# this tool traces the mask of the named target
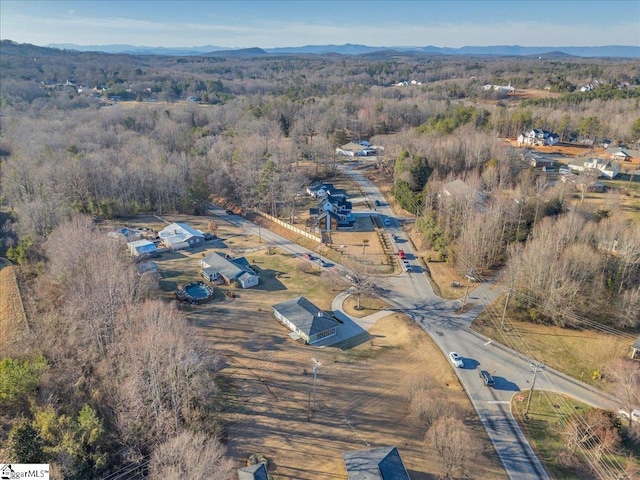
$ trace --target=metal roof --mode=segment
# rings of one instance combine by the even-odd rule
[[[396,447],[387,446],[366,450],[347,452],[342,453],[349,480],[411,480]]]
[[[303,296],[295,298],[272,306],[272,308],[286,318],[302,332],[310,337],[330,329],[336,327],[340,324],[331,313],[322,310]]]

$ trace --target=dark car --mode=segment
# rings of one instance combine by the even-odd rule
[[[312,255],[308,253],[304,253],[303,256],[304,259],[309,260],[313,260],[313,256]]]
[[[375,206],[380,206],[381,204],[382,203],[378,200],[375,200]]]
[[[491,374],[485,370],[481,370],[479,373],[480,379],[481,377],[485,386],[493,387],[495,383],[495,382]]]
[[[235,214],[233,210],[227,209],[226,212],[227,215],[233,215]]]

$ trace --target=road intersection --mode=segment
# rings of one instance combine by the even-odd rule
[[[468,294],[468,309],[461,313],[461,303],[456,300],[444,300],[437,297],[423,270],[416,268],[413,272],[384,278],[384,298],[391,307],[389,311],[405,313],[429,335],[445,355],[451,351],[457,351],[463,358],[465,366],[454,370],[473,404],[510,478],[521,480],[536,480],[549,478],[510,411],[511,398],[520,391],[530,389],[535,362],[520,353],[498,344],[472,330],[471,322],[500,296],[501,288],[491,281],[480,284]],[[562,392],[594,406],[615,411],[618,406],[615,399],[580,382],[548,368],[537,370],[536,388]],[[380,205],[373,211],[364,213],[395,218],[378,189],[359,172],[343,170],[356,181],[371,204],[377,200]],[[302,257],[309,250],[263,228],[260,236],[265,242]],[[402,242],[401,247],[410,259],[416,259],[409,242],[404,241],[404,232],[395,220],[385,227],[393,240],[394,251],[398,250],[398,242]],[[333,309],[356,323],[354,329],[367,330],[380,316],[363,320],[348,317],[341,308],[348,291],[334,299]],[[211,212],[223,217],[240,227],[257,234],[258,226],[241,217],[227,215],[224,210],[212,206]],[[486,387],[478,374],[479,369],[490,371],[496,381],[493,388]],[[343,275],[349,271],[343,267],[336,264],[335,269]]]

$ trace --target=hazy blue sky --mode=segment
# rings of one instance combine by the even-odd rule
[[[54,43],[72,43],[84,45],[124,44],[173,47],[212,45],[226,47],[271,47],[355,43],[377,46],[421,46],[460,47],[466,45],[574,46],[640,45],[640,0],[606,1],[540,1],[536,0],[472,1],[378,1],[374,0],[330,1],[297,0],[283,1],[182,1],[156,0],[104,1],[92,0],[62,1],[0,0],[0,38],[39,45]]]

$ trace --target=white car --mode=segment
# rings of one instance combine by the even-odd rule
[[[631,412],[631,416],[630,416],[628,411],[622,408],[618,410],[618,414],[628,420],[630,419],[634,422],[640,422],[640,409],[635,409]]]
[[[462,359],[457,352],[449,352],[449,357],[452,363],[455,367],[461,368],[465,365],[464,364]]]

